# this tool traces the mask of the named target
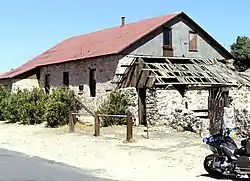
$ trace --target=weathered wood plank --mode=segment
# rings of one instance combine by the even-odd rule
[[[149,77],[150,72],[148,71],[142,71],[142,73],[137,85],[138,88],[141,88],[146,87],[146,83]]]

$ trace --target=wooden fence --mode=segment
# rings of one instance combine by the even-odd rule
[[[76,118],[76,115],[91,116],[92,116],[95,118],[94,125],[94,136],[100,136],[100,130],[101,126],[100,121],[100,117],[113,117],[126,118],[127,122],[126,140],[124,141],[129,142],[133,141],[133,127],[132,114],[129,112],[128,111],[126,115],[118,115],[100,114],[85,114],[70,112],[69,115],[69,132],[71,133],[75,131],[75,123],[78,122],[82,124],[84,124],[85,123],[81,121]]]

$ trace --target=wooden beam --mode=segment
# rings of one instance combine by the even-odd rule
[[[135,70],[135,66],[136,65],[132,66],[128,72],[129,73],[125,76],[123,78],[121,86],[121,87],[125,88],[123,87],[129,87],[129,85],[133,76],[134,70]]]
[[[100,119],[98,115],[95,115],[95,121],[94,126],[95,124],[94,130],[95,128],[94,136],[98,137],[99,135],[100,137]]]
[[[68,122],[69,128],[69,133],[73,133],[75,130],[74,125],[75,125],[72,113],[71,111],[69,114],[69,124]]]
[[[155,88],[155,86],[156,78],[154,77],[150,77],[147,81],[146,87],[151,88]],[[152,72],[151,73],[152,75]]]
[[[140,57],[139,59],[138,57],[138,61],[134,63],[138,63],[140,64],[136,64],[136,69],[134,73],[133,80],[132,82],[131,80],[131,86],[136,87],[137,87],[139,81],[141,77],[143,71],[142,70],[142,69],[145,65]]]
[[[141,76],[137,85],[138,88],[141,88],[146,87],[146,84],[149,78],[150,72],[148,71],[142,71],[142,72]]]
[[[127,74],[125,73],[115,73],[115,75],[119,76],[123,76]]]
[[[129,111],[127,114],[127,131],[126,138],[126,142],[132,142],[133,140],[133,126],[132,115]]]
[[[122,64],[121,67],[132,67],[132,65],[128,64],[130,65]]]
[[[198,85],[196,86],[203,85],[210,85],[212,84],[208,83],[200,82],[201,83],[193,82],[188,82],[184,84],[195,85]],[[173,85],[178,84],[182,84],[184,83],[178,82],[171,82],[167,83],[156,83],[156,85]],[[212,85],[216,85],[225,86],[237,86],[235,84],[231,84],[223,83],[225,84],[219,83],[213,83]]]

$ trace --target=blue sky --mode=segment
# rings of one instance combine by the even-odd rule
[[[0,68],[0,72],[5,72],[22,64],[33,58],[59,42],[69,37],[114,26],[120,25],[120,16],[126,16],[126,23],[137,21],[143,19],[166,14],[179,11],[184,11],[207,31],[224,46],[232,44],[237,36],[242,35],[250,36],[250,0],[186,0],[128,0],[70,0],[71,1],[47,0],[38,1],[30,0],[24,0],[20,1],[14,0],[2,1],[0,7],[0,51],[1,49],[0,60],[1,64]]]

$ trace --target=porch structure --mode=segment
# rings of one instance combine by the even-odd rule
[[[146,89],[154,90],[159,89],[167,90],[174,89],[178,90],[183,97],[186,91],[191,89],[193,90],[204,89],[209,91],[208,104],[208,116],[210,120],[210,131],[217,131],[222,126],[223,122],[224,107],[229,107],[229,98],[228,96],[229,92],[228,87],[235,87],[243,85],[248,86],[250,85],[250,78],[233,71],[220,61],[216,59],[173,57],[158,57],[134,56],[133,61],[128,65],[122,65],[125,69],[124,73],[118,75],[117,84],[117,88],[135,87],[138,93],[139,119],[140,124],[147,124],[146,115]]]

